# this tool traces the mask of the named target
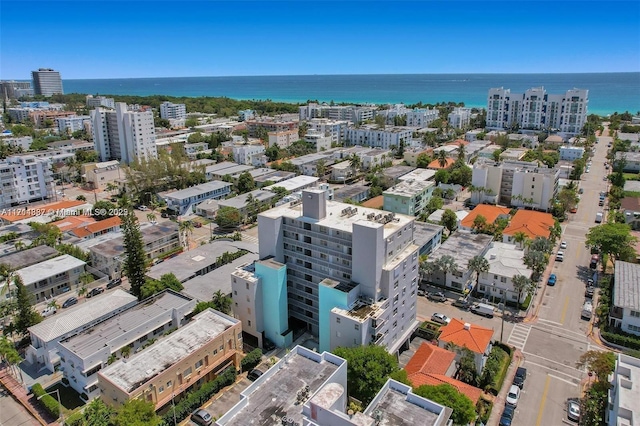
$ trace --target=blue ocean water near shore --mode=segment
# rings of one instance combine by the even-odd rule
[[[571,88],[589,89],[589,112],[602,115],[627,111],[634,113],[640,111],[640,72],[626,73],[542,74],[426,74],[404,75],[323,75],[287,76],[202,77],[63,80],[65,93],[82,93],[108,95],[160,95],[193,97],[204,96],[223,96],[235,99],[270,99],[274,101],[293,102],[297,103],[309,100],[362,103],[401,103],[410,104],[419,102],[432,103],[453,101],[462,102],[471,107],[485,107],[488,90],[494,87],[510,88],[512,92],[518,93],[532,87],[544,86],[548,93],[562,93]]]

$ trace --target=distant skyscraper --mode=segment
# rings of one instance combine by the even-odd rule
[[[51,96],[55,94],[63,94],[63,89],[61,77],[59,72],[52,69],[45,68],[41,68],[37,71],[32,71],[32,76],[35,95]]]

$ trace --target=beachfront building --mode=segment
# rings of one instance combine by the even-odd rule
[[[165,406],[185,391],[197,388],[214,379],[228,367],[239,369],[243,350],[241,325],[239,320],[209,308],[195,316],[189,323],[128,358],[117,361],[98,372],[98,385],[102,400],[110,406],[117,407],[132,399],[140,399],[151,402],[157,410]]]
[[[393,353],[409,338],[415,326],[418,270],[418,246],[413,243],[413,217],[381,212],[377,210],[326,200],[325,190],[311,189],[302,192],[302,203],[289,203],[261,213],[258,217],[260,259],[270,257],[287,267],[288,308],[290,325],[307,330],[319,337],[320,350],[333,349],[337,343],[334,338],[345,324],[353,323],[354,318],[366,325],[361,328],[363,344],[377,343]],[[375,318],[361,316],[366,309],[377,312]]]
[[[117,359],[122,358],[129,353],[136,353],[151,341],[159,339],[165,333],[182,327],[187,321],[187,317],[193,310],[196,304],[195,300],[171,290],[165,290],[120,312],[116,315],[60,342],[57,347],[64,377],[68,380],[70,386],[78,392],[83,400],[87,401],[100,395],[97,373]]]
[[[153,113],[151,110],[134,112],[128,110],[126,103],[118,102],[115,106],[115,110],[107,109],[99,107],[91,111],[92,133],[95,146],[101,161],[119,160],[127,164],[137,161],[142,158],[149,159],[157,157],[157,149],[155,141],[155,130]]]
[[[562,94],[548,94],[543,87],[531,88],[522,93],[511,93],[510,89],[501,88],[491,88],[488,93],[487,106],[487,128],[496,130],[509,129],[517,126],[524,129],[539,130],[553,129],[562,133],[573,135],[580,133],[587,119],[588,90],[580,89],[571,89]]]
[[[41,95],[47,97],[57,94],[63,94],[63,87],[61,77],[59,72],[49,68],[41,68],[36,71],[32,71],[32,76],[34,92],[35,95]]]

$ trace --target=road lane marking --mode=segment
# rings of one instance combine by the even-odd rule
[[[531,361],[527,359],[525,364],[530,364],[544,369],[553,371],[556,374],[558,374],[566,376],[566,377],[580,381],[582,378],[571,375],[571,374],[556,370],[548,366]]]
[[[565,318],[569,303],[569,299],[568,295],[565,299],[565,303],[562,312],[560,322],[562,324],[564,324]]]
[[[548,374],[548,377],[555,378],[553,379],[559,380],[573,386],[578,386],[578,384],[573,382],[556,376],[551,374]]]
[[[551,378],[548,374],[547,376],[541,402],[540,405],[537,419],[536,426],[540,426],[542,422],[543,412],[544,414],[544,409],[551,379]]]

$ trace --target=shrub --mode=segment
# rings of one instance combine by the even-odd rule
[[[262,356],[262,351],[260,348],[256,348],[244,357],[241,362],[241,367],[242,371],[248,371],[254,368],[261,362]]]
[[[185,419],[196,409],[225,387],[235,382],[237,373],[234,367],[229,367],[213,380],[204,384],[197,390],[187,393],[186,396],[175,405],[175,419],[179,422]],[[174,409],[170,409],[165,415],[162,420],[163,425],[174,425]]]
[[[52,417],[57,418],[60,416],[60,406],[57,399],[46,393],[42,386],[38,382],[32,386],[31,390],[38,400],[41,405]]]

